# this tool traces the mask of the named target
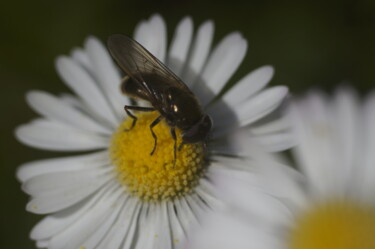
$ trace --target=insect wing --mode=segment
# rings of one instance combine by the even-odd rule
[[[143,79],[142,75],[147,74],[156,74],[160,77],[165,79],[165,82],[172,83],[176,87],[182,88],[190,93],[190,89],[171,71],[162,63],[146,49],[136,41],[128,37],[123,35],[117,34],[109,37],[108,42],[108,47],[110,52],[117,62],[127,75],[137,82],[143,89],[152,95],[153,94],[151,90],[147,84]]]

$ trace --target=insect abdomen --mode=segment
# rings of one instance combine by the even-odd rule
[[[128,76],[125,76],[122,81],[121,84],[121,92],[133,98],[139,98],[144,100],[148,100],[148,95],[141,89],[137,83]]]

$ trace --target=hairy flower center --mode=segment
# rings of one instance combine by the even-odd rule
[[[291,234],[291,249],[330,249],[334,248],[339,249],[375,249],[375,207],[361,206],[361,204],[341,201],[338,202],[333,202],[318,206],[308,212],[303,214],[297,221],[296,225]]]
[[[193,191],[203,173],[205,163],[204,144],[184,144],[180,150],[176,149],[176,159],[174,156],[174,147],[175,141],[172,137],[170,131],[170,127],[163,121],[154,127],[153,130],[157,138],[157,144],[153,155],[150,154],[154,147],[154,139],[150,130],[150,125],[157,117],[159,113],[153,112],[151,113],[137,113],[137,122],[135,126],[129,130],[133,121],[130,117],[124,121],[113,136],[111,147],[111,157],[118,173],[118,177],[120,181],[132,195],[137,196],[144,201],[158,201],[178,198]],[[177,147],[181,144],[182,140],[180,136],[180,131],[176,130],[177,140]]]

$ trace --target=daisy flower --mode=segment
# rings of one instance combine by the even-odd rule
[[[223,197],[231,203],[220,212],[210,214],[203,226],[205,228],[194,234],[189,242],[189,248],[199,249],[219,248],[294,249],[357,249],[375,249],[375,174],[375,95],[373,91],[362,103],[352,89],[343,87],[338,89],[331,98],[318,91],[311,92],[304,98],[294,100],[290,107],[289,117],[293,124],[293,131],[298,144],[291,152],[300,172],[270,160],[257,160],[263,162],[251,173],[246,172],[232,173],[230,181],[224,177],[228,170],[215,173],[217,184]]]
[[[205,212],[221,204],[213,193],[212,178],[210,168],[220,165],[230,168],[230,158],[246,154],[253,144],[264,144],[271,152],[289,147],[292,142],[287,134],[285,122],[275,119],[271,122],[257,122],[277,108],[287,93],[286,87],[280,86],[264,89],[274,73],[272,67],[264,66],[248,74],[221,97],[217,97],[243,60],[247,49],[247,41],[237,32],[229,34],[211,50],[214,28],[212,21],[204,22],[193,35],[193,23],[190,17],[185,18],[178,24],[171,43],[168,49],[166,25],[160,15],[153,15],[150,19],[143,21],[136,27],[134,38],[179,76],[197,96],[206,113],[212,117],[214,124],[211,136],[206,147],[199,143],[184,145],[174,159],[173,150],[174,141],[169,132],[169,126],[163,121],[154,128],[158,141],[155,153],[150,155],[154,142],[149,126],[158,113],[136,113],[138,120],[133,129],[129,130],[132,121],[124,111],[124,105],[131,105],[130,99],[121,94],[120,87],[123,76],[106,49],[96,38],[90,37],[86,41],[83,49],[77,48],[68,56],[59,57],[56,61],[56,68],[63,81],[74,93],[57,96],[41,91],[32,91],[27,94],[27,102],[41,117],[17,128],[16,137],[25,144],[40,149],[69,152],[85,152],[85,154],[37,161],[25,164],[18,169],[17,176],[22,183],[22,188],[31,198],[25,209],[33,213],[47,215],[32,229],[31,236],[39,248],[61,249],[94,248],[114,249],[119,248],[174,248],[188,233],[192,224],[196,223]],[[182,137],[177,136],[179,144]]]

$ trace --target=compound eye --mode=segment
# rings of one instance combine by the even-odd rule
[[[178,106],[176,105],[172,105],[172,108],[175,113],[177,113],[179,110]]]

